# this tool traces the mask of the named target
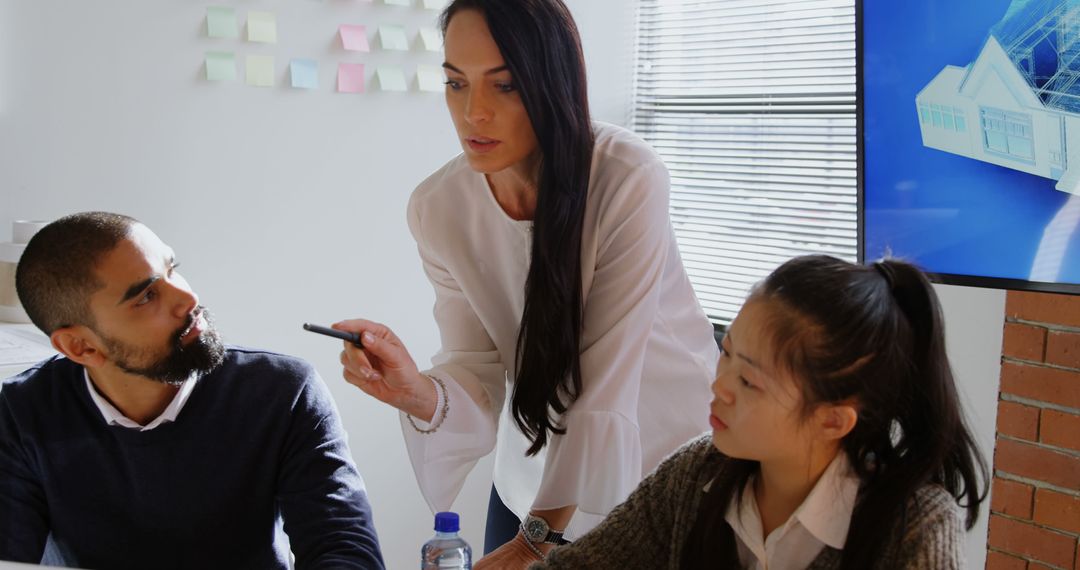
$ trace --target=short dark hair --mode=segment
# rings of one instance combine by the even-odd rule
[[[25,248],[16,269],[16,291],[23,307],[34,324],[46,334],[67,326],[80,325],[95,326],[89,307],[89,296],[105,285],[95,276],[95,269],[103,256],[113,250],[126,237],[137,220],[120,214],[104,212],[84,212],[63,217],[47,225],[34,235]]]

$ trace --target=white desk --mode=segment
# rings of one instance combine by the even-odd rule
[[[49,339],[32,324],[17,324],[0,322],[0,381],[21,372],[30,366],[56,353],[51,346]]]

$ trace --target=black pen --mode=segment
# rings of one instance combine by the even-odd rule
[[[304,330],[344,340],[350,342],[358,347],[363,348],[360,335],[357,333],[347,332],[308,323],[302,325]]]

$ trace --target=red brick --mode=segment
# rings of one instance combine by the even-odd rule
[[[1033,486],[998,478],[994,478],[991,495],[991,511],[1004,514],[1018,518],[1031,519],[1033,504]]]
[[[1038,441],[1039,419],[1040,412],[1038,408],[1004,400],[999,402],[997,421],[997,433],[1031,441]]]
[[[1063,567],[1075,562],[1076,538],[1032,525],[1028,523],[1008,519],[998,515],[991,515],[989,523],[989,546],[1010,553],[1017,554],[1056,566]]]
[[[1080,326],[1080,296],[1029,292],[1008,291],[1006,302],[1006,315],[1012,318],[1071,326]]]
[[[986,562],[986,570],[1025,570],[1027,567],[1027,561],[1001,552],[991,550],[988,552]]]
[[[1003,355],[1019,359],[1043,362],[1046,345],[1047,332],[1045,328],[1019,323],[1008,323],[1004,324],[1003,345]]]
[[[1074,534],[1080,534],[1080,498],[1046,489],[1037,489],[1035,496],[1034,521],[1040,524]]]
[[[1074,368],[1080,368],[1080,334],[1072,332],[1050,331],[1046,340],[1045,361],[1052,364]]]
[[[1021,442],[998,437],[993,462],[995,469],[1027,478],[1041,481],[1067,489],[1080,489],[1080,458],[1057,451]]]
[[[1057,369],[1012,362],[1002,362],[1001,392],[1040,401],[1053,403],[1072,408],[1080,408],[1080,374],[1074,371]]]
[[[1028,570],[1056,570],[1056,569],[1042,564],[1037,562],[1031,562],[1028,567]]]
[[[1040,434],[1039,440],[1046,444],[1080,451],[1080,415],[1073,414],[1046,409],[1042,411]]]
[[[1080,570],[1080,541],[1077,542],[1076,549],[1076,557],[1074,561],[1074,570]]]

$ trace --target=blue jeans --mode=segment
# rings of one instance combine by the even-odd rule
[[[494,486],[492,486],[490,496],[487,516],[484,549],[485,555],[513,539],[518,532],[521,522],[513,512],[504,505]]]

